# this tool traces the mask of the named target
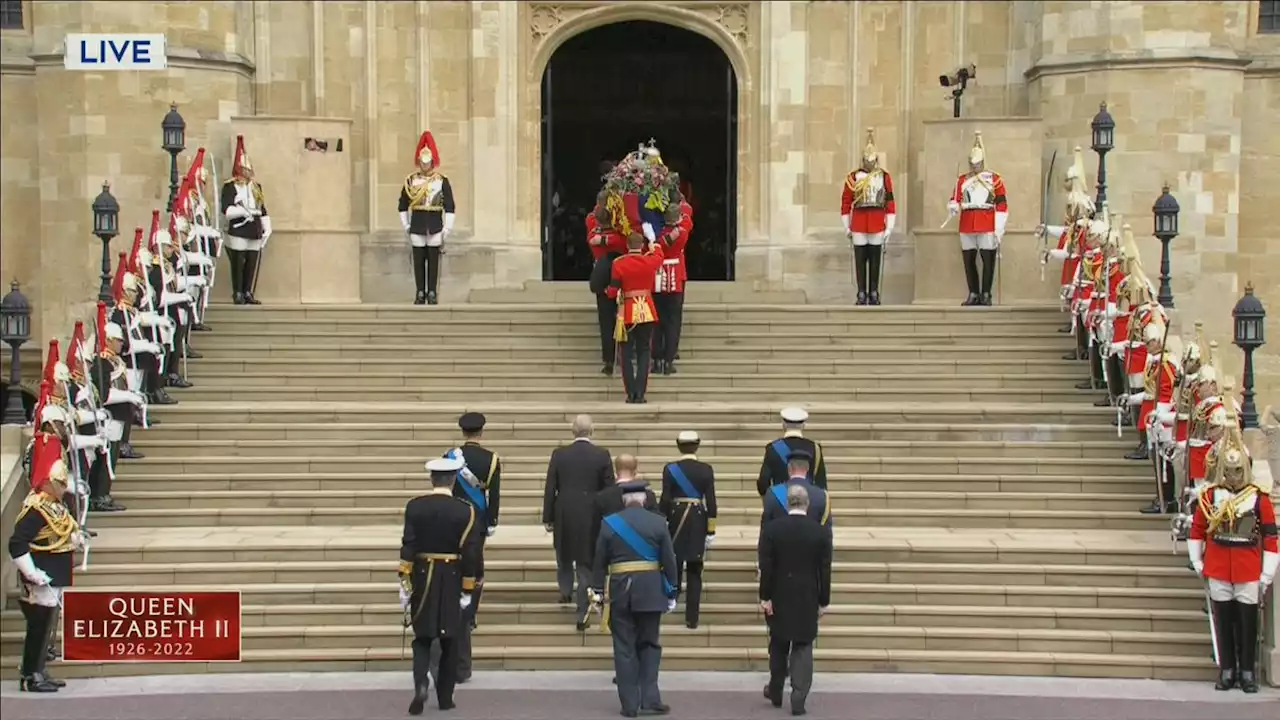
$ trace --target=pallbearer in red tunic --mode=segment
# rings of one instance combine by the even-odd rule
[[[613,373],[616,350],[614,335],[618,304],[606,292],[612,276],[612,263],[618,257],[626,253],[626,238],[611,226],[610,214],[607,208],[607,193],[603,191],[598,196],[596,206],[585,222],[589,249],[593,255],[594,263],[589,283],[591,291],[595,295],[601,344],[602,374],[609,376]]]
[[[867,142],[862,155],[861,166],[846,176],[841,199],[841,214],[844,227],[853,244],[854,264],[858,287],[857,305],[880,305],[880,275],[882,264],[884,243],[892,235],[896,222],[896,206],[891,175],[882,169],[879,153],[874,143],[874,129],[867,129]]]
[[[674,364],[682,328],[684,293],[687,276],[685,253],[688,239],[693,229],[692,208],[679,194],[675,203],[669,205],[665,215],[665,225],[658,239],[663,251],[664,259],[655,279],[655,304],[660,318],[654,345],[654,372],[669,376],[677,371]]]
[[[1259,602],[1275,578],[1280,561],[1274,505],[1268,494],[1252,482],[1252,465],[1240,430],[1229,417],[1229,429],[1221,442],[1220,459],[1215,476],[1200,495],[1187,545],[1190,561],[1197,572],[1207,579],[1208,593],[1212,606],[1215,653],[1220,671],[1217,689],[1226,690],[1238,686],[1248,694],[1258,691],[1256,672],[1259,622]]]
[[[407,176],[401,191],[398,206],[401,223],[411,245],[414,277],[417,291],[414,304],[438,304],[439,260],[445,241],[454,229],[456,207],[449,179],[440,171],[441,159],[433,136],[429,131],[422,134],[414,154],[416,170]]]
[[[999,247],[1006,229],[1008,214],[1008,206],[1005,185],[1001,175],[985,168],[985,152],[981,132],[977,132],[969,156],[969,171],[958,178],[948,209],[951,216],[960,215],[959,229],[965,273],[969,292],[963,306],[992,305],[991,292],[995,276]],[[982,272],[979,280],[978,255],[982,258]]]
[[[1094,216],[1095,208],[1093,199],[1089,195],[1082,148],[1078,146],[1074,148],[1072,164],[1066,170],[1064,181],[1067,193],[1066,206],[1063,218],[1063,225],[1043,225],[1036,230],[1041,237],[1057,237],[1057,247],[1049,250],[1042,261],[1047,261],[1049,256],[1063,261],[1060,280],[1063,302],[1069,300],[1080,259],[1084,237],[1089,222]]]
[[[648,253],[644,252],[645,237],[634,232],[628,237],[628,253],[613,262],[611,283],[607,291],[610,296],[618,301],[618,310],[615,328],[615,340],[622,344],[623,366],[623,381],[628,403],[644,403],[650,365],[653,332],[658,316],[653,300],[655,277],[664,257],[661,245],[655,242]]]
[[[1146,457],[1156,459],[1156,470],[1159,498],[1143,510],[1144,514],[1165,512],[1174,502],[1172,482],[1165,483],[1165,469],[1161,454],[1149,452],[1152,445],[1158,450],[1162,445],[1172,442],[1173,403],[1178,370],[1174,360],[1178,353],[1165,352],[1165,344],[1168,339],[1166,325],[1152,323],[1144,330],[1147,352],[1147,365],[1145,369],[1143,390],[1126,397],[1127,404],[1138,407],[1138,425],[1148,446]]]

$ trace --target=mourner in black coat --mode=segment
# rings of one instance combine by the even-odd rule
[[[590,573],[597,521],[597,494],[613,484],[614,475],[609,451],[591,442],[592,422],[590,416],[580,415],[573,422],[574,441],[570,444],[556,449],[551,455],[544,491],[542,520],[547,530],[553,533],[560,604],[568,604],[573,600],[576,570],[578,618],[584,617],[587,610],[586,591],[590,584]]]
[[[766,445],[757,484],[757,491],[764,496],[770,486],[787,482],[789,478],[787,467],[791,454],[802,451],[810,457],[810,469],[808,476],[810,482],[820,488],[827,489],[827,474],[820,444],[813,440],[803,437],[804,424],[808,418],[808,412],[800,408],[786,408],[781,411],[783,422],[784,436]]]
[[[781,706],[784,680],[789,674],[792,680],[791,706],[793,714],[803,714],[812,682],[813,664],[813,644],[817,636],[819,619],[830,602],[831,576],[833,548],[831,534],[808,515],[808,491],[804,485],[792,484],[787,489],[788,515],[763,525],[758,548],[758,560],[760,571],[759,596],[769,627],[770,680],[763,693],[776,708]]]
[[[592,583],[594,600],[603,604],[606,621],[612,635],[616,685],[624,717],[637,717],[641,710],[654,714],[666,714],[670,708],[661,702],[658,677],[661,660],[660,629],[662,615],[675,607],[676,560],[664,518],[643,509],[645,481],[632,481],[623,485],[625,509],[605,518],[596,544]]]
[[[672,538],[678,565],[677,590],[684,595],[686,625],[691,629],[698,627],[702,586],[703,558],[715,538],[717,507],[714,470],[712,466],[697,459],[696,454],[701,440],[695,431],[684,431],[677,437],[677,447],[682,455],[680,459],[664,467],[660,511],[668,520],[668,528]],[[688,584],[685,588],[686,569]]]
[[[415,694],[408,713],[415,715],[422,712],[428,691],[432,644],[439,643],[439,667],[437,679],[437,699],[441,709],[452,708],[458,661],[456,640],[464,634],[464,614],[472,601],[480,550],[481,531],[475,509],[469,504],[452,496],[452,486],[463,465],[458,459],[440,458],[428,462],[426,466],[431,475],[432,490],[429,494],[412,499],[406,506],[400,561],[401,599],[414,634],[412,646]]]

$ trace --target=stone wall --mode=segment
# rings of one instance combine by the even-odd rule
[[[561,42],[599,25],[638,18],[665,22],[709,37],[726,52],[739,81],[738,279],[763,287],[803,287],[813,300],[846,301],[851,297],[848,250],[838,223],[839,182],[858,157],[866,127],[874,127],[886,167],[894,176],[901,218],[888,250],[886,300],[916,301],[917,252],[945,253],[945,241],[918,248],[914,232],[944,199],[926,193],[925,168],[942,161],[925,155],[926,125],[949,118],[952,106],[936,78],[972,61],[979,75],[963,101],[964,118],[1029,118],[1043,121],[1042,158],[1089,144],[1089,120],[1105,100],[1117,122],[1116,149],[1108,158],[1110,207],[1145,236],[1151,204],[1166,181],[1183,206],[1182,233],[1174,242],[1172,279],[1182,327],[1201,317],[1224,348],[1229,372],[1239,372],[1239,356],[1227,343],[1229,309],[1247,281],[1280,313],[1280,264],[1266,261],[1280,249],[1267,213],[1280,202],[1280,134],[1270,131],[1280,107],[1280,37],[1256,35],[1256,2],[1187,3],[1150,1],[722,2],[279,1],[28,3],[27,29],[0,35],[0,81],[7,103],[0,130],[5,146],[0,190],[5,271],[26,281],[49,328],[57,331],[94,296],[98,259],[87,206],[104,179],[111,179],[129,229],[167,196],[167,158],[159,149],[159,120],[172,100],[188,120],[188,146],[206,145],[222,164],[230,160],[233,115],[349,118],[351,212],[360,234],[359,284],[364,301],[407,301],[413,287],[394,205],[420,129],[433,130],[460,206],[454,242],[445,265],[444,299],[459,302],[472,288],[513,286],[540,276],[540,85],[543,68]],[[61,67],[61,42],[66,31],[152,31],[167,28],[172,69],[164,73],[68,74]],[[1272,399],[1280,388],[1280,343],[1272,343],[1258,356],[1259,386]],[[1145,266],[1157,274],[1158,243],[1143,237]],[[1038,221],[1015,207],[1010,226],[1025,229]]]

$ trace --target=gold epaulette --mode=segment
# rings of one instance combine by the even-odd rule
[[[45,525],[30,544],[30,549],[34,551],[56,553],[73,552],[72,538],[79,529],[76,519],[62,503],[41,492],[33,492],[27,495],[15,520],[15,524],[20,521],[31,511],[39,513],[45,521]]]

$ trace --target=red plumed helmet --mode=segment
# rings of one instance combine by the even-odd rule
[[[67,477],[66,467],[63,458],[63,449],[61,440],[55,433],[37,432],[34,437],[30,471],[29,475],[32,489],[36,491],[42,491],[50,480],[55,479],[65,483]]]
[[[112,296],[117,303],[122,301],[125,297],[125,277],[128,272],[128,267],[126,253],[122,251],[119,254],[119,259],[116,274],[113,280],[112,292]]]
[[[40,417],[46,404],[49,400],[52,386],[49,380],[45,379],[41,381],[39,393],[34,409],[33,416],[33,427],[38,432],[41,425]],[[31,478],[35,477],[34,469],[36,464],[36,458],[33,450]],[[36,435],[37,439],[40,437],[41,433],[37,432]]]
[[[85,339],[85,331],[83,321],[76,321],[74,327],[73,334],[68,347],[66,364],[71,375],[80,377],[83,376],[83,346]]]
[[[136,227],[134,240],[129,257],[128,264],[131,272],[137,275],[140,271],[139,257],[142,244],[143,235],[144,231],[142,227]]]
[[[60,359],[59,354],[59,344],[58,339],[54,338],[49,340],[48,350],[42,376],[42,381],[50,383],[51,389],[57,381],[55,375],[55,368]]]
[[[107,307],[105,302],[99,301],[97,305],[96,325],[95,332],[97,347],[98,352],[102,352],[106,349],[107,343],[106,331],[107,319]]]
[[[237,135],[233,163],[232,173],[233,177],[246,178],[245,171],[253,172],[252,166],[246,151],[243,135]]]
[[[440,167],[441,163],[441,158],[434,137],[430,131],[425,131],[422,134],[415,150],[414,159],[415,163],[429,163],[434,167]]]

